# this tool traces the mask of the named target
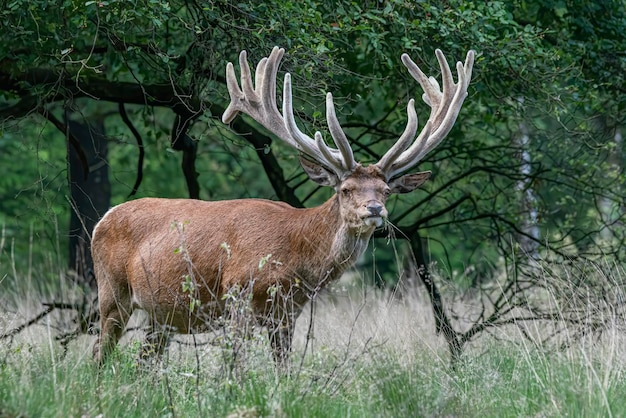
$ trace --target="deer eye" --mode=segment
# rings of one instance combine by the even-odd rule
[[[341,192],[344,197],[349,197],[352,193],[352,189],[348,188],[345,188],[341,189]]]
[[[390,188],[386,188],[383,190],[383,194],[385,197],[389,197],[391,194],[391,190]]]

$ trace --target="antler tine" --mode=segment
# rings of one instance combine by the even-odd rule
[[[260,99],[256,93],[254,88],[249,65],[247,59],[247,53],[244,49],[239,56],[239,61],[241,72],[241,85],[244,96],[248,98],[248,100],[255,103],[259,103]],[[255,79],[257,83],[262,80],[267,60],[265,57],[258,63],[255,73]],[[234,75],[234,68],[232,72]]]
[[[340,175],[346,171],[351,171],[356,165],[350,146],[337,120],[331,95],[327,95],[327,119],[331,135],[338,149],[328,147],[318,131],[315,135],[315,140],[308,136],[299,129],[294,119],[292,100],[291,77],[289,73],[285,74],[283,93],[283,115],[279,112],[276,102],[276,78],[279,64],[284,54],[284,49],[274,47],[269,57],[261,59],[256,67],[255,76],[256,85],[253,84],[250,68],[247,59],[246,51],[241,51],[239,58],[241,73],[241,88],[239,88],[233,64],[227,63],[226,76],[228,89],[231,101],[222,117],[223,123],[229,123],[241,112],[250,116],[286,143],[313,158],[319,163],[334,171]]]
[[[377,164],[389,179],[415,165],[444,139],[451,129],[455,122],[464,100],[467,96],[467,89],[471,76],[474,60],[474,51],[469,50],[464,64],[457,62],[458,81],[455,85],[451,72],[444,55],[438,48],[435,52],[439,63],[442,75],[442,91],[435,78],[426,76],[406,53],[402,55],[402,61],[411,75],[420,85],[424,91],[423,99],[431,108],[430,118],[419,135],[409,147],[410,142],[405,135],[413,129],[411,125],[415,122],[415,131],[417,127],[417,117],[413,118],[411,113],[412,105],[410,101],[407,111],[409,120],[405,132],[398,141],[381,159]]]
[[[278,70],[278,65],[284,53],[282,48],[274,47],[269,57],[264,58],[259,61],[255,73],[256,87],[253,83],[245,49],[240,53],[239,60],[241,71],[241,90],[238,83],[233,64],[229,62],[226,69],[226,75],[227,85],[231,101],[221,118],[224,123],[229,123],[241,112],[247,114],[260,123],[277,136],[292,146],[297,147],[286,128],[282,116],[276,106],[276,74]]]
[[[327,92],[326,99],[326,110],[327,122],[332,138],[340,152],[342,157],[342,161],[346,170],[352,171],[356,165],[353,153],[346,136],[339,123],[336,114],[332,94]]]
[[[283,111],[285,126],[296,142],[296,148],[313,158],[320,163],[338,174],[342,173],[346,170],[342,161],[342,154],[339,150],[328,147],[324,141],[320,132],[315,132],[315,141],[301,131],[296,124],[293,109],[293,104],[291,82],[291,77],[288,72],[285,76],[283,94]]]
[[[408,121],[405,130],[399,139],[385,154],[379,161],[377,164],[383,172],[386,172],[390,165],[399,157],[402,152],[406,150],[413,140],[417,131],[418,125],[418,118],[415,110],[414,103],[415,103],[414,99],[410,99],[407,105],[407,111]]]

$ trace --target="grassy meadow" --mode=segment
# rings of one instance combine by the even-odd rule
[[[457,367],[450,368],[447,350],[442,337],[435,335],[432,314],[424,295],[398,298],[374,291],[346,290],[337,285],[316,302],[311,325],[311,311],[307,310],[299,319],[289,373],[278,373],[274,367],[265,333],[258,332],[245,339],[234,330],[226,330],[215,335],[177,337],[161,363],[137,365],[142,333],[137,331],[127,334],[106,366],[99,371],[91,359],[91,349],[95,336],[85,335],[73,340],[65,350],[55,338],[70,313],[61,311],[30,327],[14,337],[0,340],[0,417],[419,417],[626,417],[626,345],[618,323],[599,339],[584,337],[568,348],[560,350],[525,340],[516,326],[501,328],[469,345]],[[41,294],[32,289],[28,300],[5,290],[0,321],[0,335],[41,312]]]

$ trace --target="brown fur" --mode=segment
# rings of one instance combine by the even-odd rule
[[[103,362],[118,341],[133,310],[137,308],[148,311],[154,327],[147,339],[159,353],[167,342],[167,330],[185,333],[209,328],[224,312],[224,295],[235,287],[252,291],[252,308],[259,323],[267,327],[277,360],[282,361],[290,349],[294,322],[305,304],[314,294],[341,275],[363,252],[372,233],[387,215],[384,204],[391,190],[376,166],[364,168],[359,165],[351,175],[334,185],[338,193],[321,206],[309,209],[296,209],[284,203],[258,199],[249,199],[207,202],[196,200],[145,198],[121,204],[109,210],[94,229],[92,248],[101,314],[101,335],[93,348],[97,362]],[[190,291],[183,291],[183,283],[191,279],[196,286],[192,297],[200,301],[199,309],[190,310]],[[379,205],[380,217],[371,219],[373,207]],[[260,267],[261,260],[267,261]]]

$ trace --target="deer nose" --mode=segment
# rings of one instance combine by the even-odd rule
[[[383,205],[379,203],[375,202],[372,201],[367,204],[366,208],[371,216],[380,216],[382,212],[383,208]]]

